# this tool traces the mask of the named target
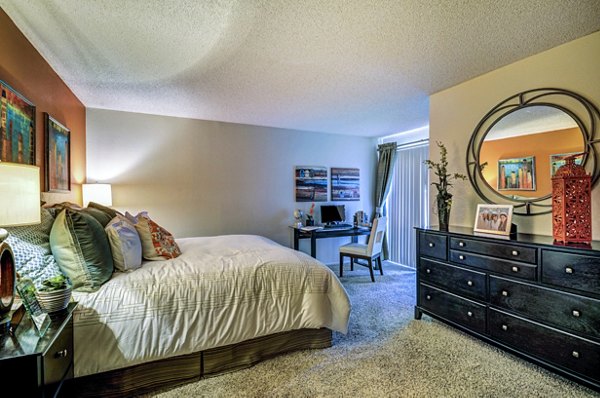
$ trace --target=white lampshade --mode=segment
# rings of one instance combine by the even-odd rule
[[[83,203],[84,207],[88,206],[89,202],[94,202],[106,206],[112,206],[112,195],[111,184],[106,184],[96,183],[94,184],[83,184],[82,189]]]
[[[40,174],[39,167],[28,165],[12,163],[0,162],[0,226],[30,225],[40,223]]]

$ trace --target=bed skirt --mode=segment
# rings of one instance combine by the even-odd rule
[[[332,331],[322,327],[321,329],[302,329],[265,336],[230,345],[181,356],[161,360],[69,380],[63,387],[67,396],[88,397],[118,397],[142,394],[161,388],[179,385],[216,375],[249,367],[263,360],[268,359],[283,353],[300,350],[326,348],[332,346]]]

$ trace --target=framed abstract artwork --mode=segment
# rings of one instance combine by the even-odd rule
[[[335,168],[331,167],[331,201],[356,201],[360,200],[360,170],[357,168]]]
[[[576,155],[575,160],[575,165],[582,165],[584,153],[573,152],[573,153],[556,154],[550,155],[550,177],[553,177],[558,169],[562,166],[566,164],[565,157]]]
[[[28,100],[4,82],[0,80],[0,160],[8,162],[19,163],[35,165],[35,106]]]
[[[526,156],[524,157],[509,159],[502,159],[498,160],[498,190],[514,190],[535,191],[536,189],[535,178],[535,162],[534,156]]]
[[[46,113],[45,114],[46,150],[46,167],[45,171],[46,185],[47,192],[70,192],[70,130]]]
[[[327,167],[301,166],[295,166],[295,198],[296,202],[310,202],[327,201],[327,184],[328,182]]]

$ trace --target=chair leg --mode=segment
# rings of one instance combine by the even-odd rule
[[[352,257],[350,257],[350,270],[353,271],[354,271],[354,258]]]
[[[372,259],[369,259],[368,262],[368,266],[370,273],[370,275],[372,282],[375,282],[374,274],[373,269]]]
[[[340,263],[339,276],[342,277],[343,277],[343,262],[344,256],[341,252],[340,254]]]
[[[380,275],[384,276],[383,272],[381,256],[378,256],[377,258],[377,262],[379,267]]]

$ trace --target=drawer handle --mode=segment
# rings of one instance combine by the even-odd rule
[[[573,310],[572,313],[573,316],[576,317],[580,317],[581,314],[580,311],[576,310]]]
[[[432,248],[436,245],[435,244],[431,242],[427,245],[431,248]]]
[[[470,311],[468,311],[467,314],[470,318],[471,317],[473,316],[473,313]]]
[[[463,255],[459,255],[459,260],[465,260],[465,256]]]
[[[462,241],[460,241],[458,245],[461,247],[465,247],[465,243]]]
[[[518,256],[519,255],[519,251],[515,250],[512,250],[511,254],[514,256]]]
[[[573,268],[572,268],[568,266],[565,269],[565,273],[569,274],[573,274],[574,271]]]
[[[473,281],[469,280],[468,282],[467,280],[467,285],[469,286],[473,286]]]
[[[510,269],[514,272],[519,272],[519,267],[515,266],[514,266]]]
[[[504,324],[501,326],[502,330],[506,331],[508,330],[508,326],[505,324]]]
[[[431,271],[428,267],[426,270],[427,275],[428,274],[432,273],[431,272]]]
[[[426,295],[426,299],[429,300],[431,300],[431,296],[430,295]]]
[[[573,350],[572,355],[575,358],[579,358],[580,356],[579,352],[578,351],[574,351]]]
[[[502,296],[508,297],[509,293],[508,291],[504,290],[501,292]]]
[[[68,351],[67,349],[63,349],[63,350],[56,352],[54,356],[56,357],[54,358],[64,358],[68,356]]]

